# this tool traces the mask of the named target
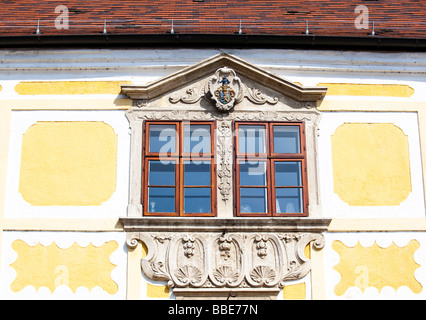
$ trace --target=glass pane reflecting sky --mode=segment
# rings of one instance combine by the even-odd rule
[[[250,154],[266,153],[266,130],[265,126],[261,125],[239,125],[239,133],[238,131],[239,139],[239,153],[252,153]]]
[[[302,186],[301,166],[301,162],[283,162],[285,161],[280,162],[276,161],[275,164],[275,186]]]
[[[211,153],[211,138],[210,125],[206,125],[198,124],[192,125],[184,125],[184,153],[191,153],[202,154]]]
[[[274,153],[300,153],[300,137],[299,126],[291,126],[275,125],[273,126],[274,142]]]
[[[210,161],[184,161],[184,185],[187,186],[203,186],[201,185],[207,186],[211,185],[211,166]]]
[[[239,161],[240,177],[240,185],[253,186],[266,186],[266,162],[258,161]]]
[[[167,212],[165,213],[175,212],[175,188],[149,187],[148,190],[148,212]]]
[[[149,161],[149,165],[148,184],[151,185],[168,185],[172,186],[175,185],[175,170],[176,166],[174,162],[165,163],[161,161],[155,161]]]
[[[277,213],[303,213],[303,207],[302,200],[303,198],[302,193],[302,189],[298,188],[276,188],[276,209]]]
[[[267,213],[267,192],[266,188],[240,188],[240,213]]]
[[[167,153],[172,152],[172,153],[176,152],[176,125],[172,124],[161,124],[157,125],[149,125],[149,152],[154,152]]]
[[[211,212],[211,188],[185,188],[184,193],[184,213],[207,213]]]

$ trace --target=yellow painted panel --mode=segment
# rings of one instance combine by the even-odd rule
[[[311,257],[311,251],[310,244],[306,245],[306,246],[304,250],[304,253],[306,257],[306,258],[310,259]]]
[[[21,95],[59,95],[70,94],[68,95],[77,94],[119,94],[121,90],[120,84],[132,84],[128,81],[47,81],[43,82],[21,82],[15,86],[15,91]]]
[[[149,283],[147,283],[147,297],[154,298],[169,298],[169,290],[167,286],[163,286],[153,285]]]
[[[328,87],[327,95],[338,95],[361,96],[380,96],[403,97],[411,97],[414,93],[414,89],[407,85],[389,84],[363,84],[341,83],[320,83],[316,86],[324,87]]]
[[[333,268],[340,273],[341,279],[334,289],[336,295],[342,296],[350,286],[354,286],[359,288],[363,291],[369,287],[376,287],[379,291],[386,286],[390,286],[396,290],[402,286],[406,286],[411,289],[414,293],[418,293],[422,291],[422,286],[414,277],[415,270],[421,266],[414,261],[414,252],[421,246],[417,240],[411,240],[405,247],[401,248],[392,243],[388,248],[381,248],[375,243],[370,247],[363,247],[358,243],[353,247],[347,247],[340,241],[334,241],[331,246],[340,256],[339,264]]]
[[[306,298],[306,284],[304,283],[298,283],[300,284],[288,285],[283,288],[283,296],[285,300],[305,300]]]
[[[148,249],[145,243],[142,242],[142,258],[145,258],[146,257],[148,253]]]
[[[19,190],[25,200],[35,206],[77,206],[100,205],[111,197],[115,190],[116,186],[117,152],[117,136],[109,125],[102,122],[72,121],[74,122],[38,122],[27,130],[23,136],[20,173]]]
[[[117,241],[110,241],[99,247],[90,244],[86,247],[81,247],[75,243],[70,247],[65,249],[61,249],[54,243],[48,246],[39,245],[31,246],[21,240],[15,240],[12,244],[12,248],[17,254],[17,258],[15,262],[10,265],[16,272],[16,277],[11,286],[11,290],[15,292],[19,292],[27,286],[33,286],[36,290],[42,287],[47,287],[52,293],[59,285],[67,285],[74,293],[78,287],[84,286],[90,290],[98,286],[110,294],[115,294],[118,290],[118,285],[111,279],[111,272],[117,266],[110,262],[110,256],[118,247]]]
[[[337,128],[331,138],[332,146],[332,156],[334,191],[342,200],[352,206],[389,206],[398,205],[407,198],[411,190],[411,184],[408,139],[401,129],[392,124],[366,123],[347,123]]]

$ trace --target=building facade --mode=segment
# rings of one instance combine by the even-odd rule
[[[232,49],[219,51],[210,49],[182,49],[78,50],[63,50],[2,51],[3,69],[1,82],[2,178],[1,297],[7,299],[45,298],[148,299],[220,298],[329,299],[424,298],[425,216],[423,178],[423,67],[426,56],[422,53],[333,52],[327,51]]]
[[[155,25],[140,34],[106,20],[100,35],[94,32],[96,18],[87,21],[87,35],[72,28],[73,14],[90,15],[89,7],[79,10],[67,5],[56,12],[55,27],[39,21],[36,34],[27,34],[32,25],[23,21],[20,29],[10,29],[6,22],[18,14],[16,7],[1,11],[0,36],[0,298],[5,299],[107,299],[115,300],[234,299],[318,300],[369,299],[426,299],[426,219],[425,215],[426,103],[426,56],[420,26],[411,29],[395,28],[395,37],[388,36],[382,27],[366,31],[357,27],[352,38],[350,29],[339,29],[339,37],[328,37],[307,22],[303,34],[290,28],[285,35],[270,23],[239,24],[240,32],[210,31],[204,16],[197,26],[172,24],[165,30]],[[271,1],[271,12],[280,12],[283,1]],[[416,3],[407,3],[406,14],[416,11]],[[393,4],[383,9],[384,15],[393,16]],[[193,1],[192,6],[213,5],[208,1]],[[305,14],[321,17],[320,11],[313,9]],[[302,11],[286,10],[292,18]],[[131,16],[125,3],[123,14]],[[256,16],[249,8],[244,14]],[[189,14],[185,3],[182,10]]]

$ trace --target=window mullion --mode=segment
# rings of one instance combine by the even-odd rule
[[[269,157],[267,161],[268,162],[267,167],[267,171],[269,171],[267,174],[267,182],[268,190],[269,202],[270,204],[268,209],[270,210],[269,212],[269,216],[274,216],[275,212],[275,178],[274,174],[275,174],[273,163],[273,160]]]
[[[273,142],[274,137],[272,127],[273,129],[273,124],[271,123],[267,123],[267,128],[266,132],[268,144],[267,147],[267,165],[266,169],[267,171],[266,175],[267,179],[267,186],[268,208],[268,216],[273,216],[275,211],[274,210],[275,206],[274,201],[274,185],[273,181],[274,181],[272,164]]]

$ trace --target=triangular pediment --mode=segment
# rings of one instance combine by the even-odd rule
[[[150,101],[169,93],[174,92],[187,85],[216,75],[216,81],[218,70],[226,70],[222,72],[226,74],[227,70],[231,70],[238,81],[241,78],[257,84],[284,96],[300,102],[315,102],[323,98],[327,90],[325,87],[305,87],[284,79],[273,74],[230,54],[221,53],[194,65],[162,78],[145,85],[121,85],[122,93],[134,100],[141,100]]]

